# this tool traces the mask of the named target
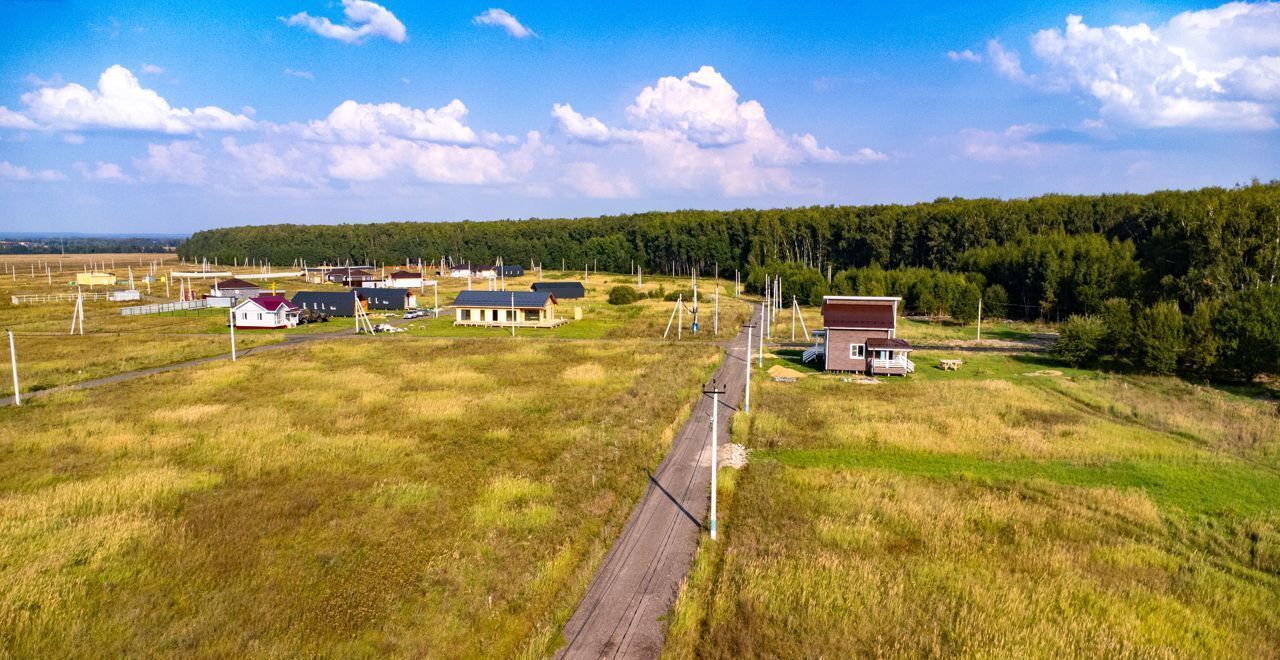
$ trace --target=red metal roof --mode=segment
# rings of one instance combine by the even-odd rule
[[[388,278],[395,279],[410,279],[421,278],[422,274],[404,271],[398,271],[390,274]]]
[[[238,278],[232,278],[216,284],[216,288],[221,290],[224,289],[236,290],[245,289],[261,289],[261,286]]]
[[[268,311],[277,311],[282,305],[287,310],[299,309],[297,306],[282,296],[274,295],[263,295],[251,298],[251,300],[264,309]]]
[[[824,325],[829,328],[895,329],[894,301],[868,301],[826,300],[822,310]]]

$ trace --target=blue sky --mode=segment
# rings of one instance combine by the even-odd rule
[[[473,3],[405,2],[100,3],[12,1],[0,30],[0,230],[181,232],[237,224],[569,216],[679,208],[726,208],[925,201],[944,196],[1022,197],[1045,193],[1140,192],[1275,179],[1280,155],[1280,4],[1157,3],[829,3]]]

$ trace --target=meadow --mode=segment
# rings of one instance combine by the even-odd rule
[[[0,411],[0,655],[19,657],[116,656],[543,656],[556,649],[561,627],[645,484],[644,468],[654,466],[719,355],[710,343],[643,347],[631,342],[541,342],[525,338],[479,341],[416,338],[404,334],[358,340],[314,342],[239,361],[213,363],[88,391],[63,392]]]
[[[1074,370],[1031,355],[916,352],[917,374],[867,385],[818,374],[788,384],[757,378],[751,418],[735,417],[734,437],[751,449],[748,467],[721,470],[721,541],[704,541],[670,620],[666,657],[818,657],[843,656],[1132,657],[1275,657],[1280,646],[1280,410],[1274,397],[1260,391],[1231,392],[1172,379]],[[935,366],[942,357],[964,357],[960,372],[943,372]],[[811,373],[782,353],[771,362]]]

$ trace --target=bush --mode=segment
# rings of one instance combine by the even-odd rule
[[[1213,320],[1219,307],[1211,301],[1204,301],[1197,305],[1192,314],[1185,320],[1184,333],[1186,338],[1184,350],[1181,362],[1188,371],[1207,376],[1212,372],[1218,361],[1220,349],[1220,343]]]
[[[1062,327],[1059,337],[1052,349],[1052,354],[1074,366],[1078,366],[1094,361],[1100,355],[1101,345],[1106,333],[1106,329],[1101,320],[1095,317],[1072,315]]]
[[[957,292],[956,297],[951,306],[951,315],[954,320],[966,324],[974,322],[978,316],[978,308],[982,290],[975,284],[967,284]]]
[[[624,285],[619,285],[610,289],[608,296],[608,303],[614,305],[624,305],[633,303],[640,299],[641,295],[637,290],[630,286]]]
[[[1221,366],[1235,370],[1249,380],[1260,373],[1280,374],[1280,286],[1271,285],[1237,293],[1226,301],[1216,315],[1215,321],[1216,329],[1221,341]]]
[[[998,283],[987,286],[983,294],[983,315],[992,318],[1007,318],[1008,312],[1008,295],[1006,289]]]
[[[1102,350],[1116,358],[1128,361],[1132,355],[1134,331],[1133,309],[1129,300],[1124,298],[1110,298],[1102,303],[1102,308],[1099,314],[1107,332],[1103,343]]]
[[[1134,351],[1140,367],[1145,371],[1157,374],[1171,374],[1176,370],[1185,347],[1185,339],[1183,329],[1183,315],[1175,302],[1165,300],[1143,310],[1137,315],[1134,325]]]
[[[646,294],[648,298],[653,299],[665,299],[666,292],[665,285],[660,284],[656,289],[652,289]]]
[[[693,296],[691,289],[676,289],[665,294],[662,300],[669,301],[675,301],[682,297],[686,301],[691,301]]]

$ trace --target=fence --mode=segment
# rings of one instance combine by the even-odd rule
[[[78,293],[48,293],[46,294],[17,294],[11,295],[11,301],[13,305],[37,303],[59,302],[66,301],[75,301],[78,296]],[[86,292],[82,294],[85,300],[108,300],[112,292]]]
[[[122,316],[131,316],[151,314],[185,310],[191,310],[206,309],[210,307],[208,301],[203,299],[192,301],[180,301],[122,308],[121,311]]]

